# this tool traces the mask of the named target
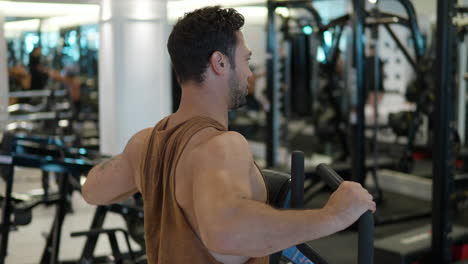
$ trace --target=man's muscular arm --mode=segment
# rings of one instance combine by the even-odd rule
[[[321,209],[301,210],[279,210],[252,199],[250,172],[253,160],[247,142],[241,135],[229,131],[213,139],[194,153],[193,165],[195,174],[193,190],[194,208],[201,239],[208,249],[220,254],[256,257],[265,256],[294,245],[323,237],[341,230],[352,224],[363,213],[368,210],[375,210],[375,205],[372,201],[372,197],[358,184],[346,182],[333,194],[325,207]]]
[[[102,162],[97,165],[88,173],[86,181],[82,188],[82,194],[84,198],[88,203],[96,205],[102,205],[111,204],[122,200],[130,196],[138,191],[137,185],[135,180],[136,166],[133,164],[138,161],[142,149],[145,130],[143,130],[132,137],[127,144],[124,151],[120,154],[115,156],[108,160]]]

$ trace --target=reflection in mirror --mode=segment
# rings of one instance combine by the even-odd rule
[[[28,11],[29,16],[19,13],[5,19],[4,29],[7,46],[7,59],[9,91],[9,119],[7,125],[7,130],[19,133],[61,136],[68,146],[92,148],[98,149],[99,145],[98,118],[98,60],[99,34],[98,17],[99,7],[95,5],[77,5],[75,14],[72,7],[64,9],[62,13],[58,13],[59,8],[48,8],[56,13],[44,17],[45,13],[39,12],[37,17],[31,16],[34,12]],[[88,17],[77,13],[87,9]],[[64,4],[56,4],[62,8]]]

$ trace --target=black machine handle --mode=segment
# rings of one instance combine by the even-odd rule
[[[322,163],[317,166],[316,171],[317,173],[328,186],[334,191],[335,191],[344,180],[332,169],[328,166]]]
[[[295,151],[292,153],[291,168],[291,208],[302,208],[304,204],[304,180],[305,176],[304,171],[304,153],[300,151]],[[321,256],[313,249],[308,245],[308,244],[304,243],[296,246],[299,251],[310,259],[316,264],[328,264],[327,260]]]
[[[374,229],[374,219],[372,214],[369,210],[360,217],[358,226],[359,230],[358,247],[358,264],[373,264],[374,256],[373,257],[374,249],[373,251]],[[316,169],[317,173],[327,184],[334,192],[343,181],[343,179],[332,169],[328,166],[324,164],[319,164]]]

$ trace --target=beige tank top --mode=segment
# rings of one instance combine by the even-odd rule
[[[166,129],[169,117],[165,117],[154,127],[148,141],[147,147],[143,156],[144,158],[140,167],[140,183],[142,195],[144,202],[144,226],[147,258],[149,264],[177,264],[181,263],[202,264],[220,264],[212,256],[191,227],[182,210],[177,203],[175,195],[175,169],[180,157],[191,138],[198,132],[206,128],[214,128],[220,131],[226,131],[224,127],[215,120],[205,117],[196,117],[188,120],[170,129]],[[268,257],[250,259],[247,264],[267,264],[269,261]]]

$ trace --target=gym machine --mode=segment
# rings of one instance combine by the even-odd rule
[[[57,263],[58,254],[60,247],[60,240],[62,227],[65,216],[70,210],[70,195],[75,190],[80,190],[79,176],[90,170],[93,165],[86,162],[82,159],[71,157],[70,151],[66,149],[61,141],[53,138],[41,137],[28,137],[16,136],[6,132],[3,136],[1,151],[4,153],[0,156],[0,164],[2,167],[2,177],[6,184],[5,195],[3,199],[3,209],[1,226],[0,259],[0,264],[4,264],[7,253],[9,233],[15,226],[29,224],[32,217],[31,210],[35,207],[41,204],[56,204],[56,214],[50,232],[47,237],[46,245],[42,256],[41,263]],[[59,185],[59,193],[55,195],[47,195],[26,201],[21,201],[14,199],[12,191],[14,179],[14,166],[19,166],[33,168],[39,168],[45,173],[55,172],[58,177]],[[77,150],[83,155],[87,154],[85,150]]]
[[[1,175],[6,184],[5,197],[0,197],[0,201],[3,206],[2,219],[0,226],[1,239],[0,244],[0,264],[4,263],[7,255],[9,232],[15,230],[17,226],[29,224],[32,220],[32,209],[40,204],[51,205],[56,205],[56,211],[51,230],[47,237],[46,243],[40,263],[44,264],[59,263],[77,263],[77,261],[58,261],[62,228],[65,217],[71,210],[71,195],[73,191],[81,191],[80,176],[87,173],[98,161],[104,158],[100,153],[82,148],[70,148],[58,137],[24,136],[5,133],[1,145],[0,165],[2,167]],[[71,237],[88,236],[79,263],[105,263],[109,262],[109,257],[105,256],[96,257],[93,255],[99,235],[104,233],[108,236],[115,262],[120,264],[130,259],[134,263],[144,263],[143,209],[141,199],[137,195],[120,203],[97,207],[90,231],[72,232]],[[51,171],[57,174],[59,193],[50,195],[46,188],[43,195],[23,200],[15,196],[12,190],[14,179],[14,166],[34,168],[40,168],[47,176]],[[103,225],[107,212],[113,212],[123,216],[127,225],[127,229],[104,229]],[[123,233],[128,249],[128,253],[121,253],[116,237],[117,233]],[[143,250],[136,251],[130,246],[129,237],[138,243]]]
[[[452,102],[454,101],[455,67],[454,36],[453,14],[456,1],[452,0],[437,0],[437,40],[435,69],[436,79],[434,121],[433,168],[432,201],[432,227],[428,231],[422,230],[413,230],[400,236],[416,237],[416,243],[423,243],[423,246],[416,247],[417,251],[409,253],[402,251],[401,245],[403,240],[390,246],[386,244],[389,240],[376,241],[376,257],[380,256],[379,263],[411,263],[415,260],[430,252],[422,262],[429,263],[446,264],[453,263],[451,248],[454,242],[462,243],[468,241],[468,229],[453,225],[452,212],[450,204],[450,198],[457,187],[454,183],[453,156],[453,145],[454,141],[452,122],[454,118],[454,110]],[[415,245],[410,245],[413,250]]]
[[[136,194],[122,203],[113,204],[105,206],[97,206],[89,231],[74,232],[70,235],[73,237],[86,236],[86,241],[79,260],[77,261],[63,262],[64,264],[69,263],[77,263],[81,264],[92,263],[108,263],[110,260],[108,256],[94,256],[94,252],[100,235],[107,235],[111,247],[113,260],[114,263],[125,263],[142,264],[146,263],[144,232],[144,216],[142,200],[140,194]],[[121,228],[107,229],[103,228],[105,218],[108,212],[116,213],[123,216],[127,225],[127,230]],[[116,233],[122,233],[124,237],[128,253],[122,253],[118,244],[116,237]],[[129,237],[130,237],[139,244],[141,250],[137,251],[132,248]]]
[[[266,179],[269,191],[269,196],[274,206],[282,208],[303,208],[304,204],[304,153],[296,150],[292,155],[292,160],[291,175],[271,170],[263,170]],[[270,264],[277,264],[287,262],[296,264],[305,263],[328,264],[327,260],[318,254],[307,244],[301,244],[274,254],[270,258]],[[374,263],[373,244],[373,240],[374,226],[372,212],[365,212],[359,220],[358,258],[357,263],[362,264],[366,263],[369,264]],[[324,164],[320,164],[317,168],[317,173],[332,190],[336,190],[343,180],[333,169]]]
[[[403,53],[414,67],[416,71],[420,72],[417,65],[422,59],[425,49],[424,39],[417,23],[415,11],[410,1],[406,0],[398,0],[407,13],[407,18],[394,14],[382,12],[366,12],[362,9],[362,21],[356,18],[358,14],[347,14],[332,20],[327,24],[323,24],[320,15],[312,6],[310,1],[269,1],[268,47],[271,56],[268,62],[268,88],[271,105],[271,109],[268,115],[267,167],[278,167],[277,156],[277,151],[279,147],[281,135],[288,131],[281,131],[281,125],[279,120],[281,105],[279,101],[280,93],[277,81],[278,68],[281,64],[279,60],[276,32],[274,26],[275,20],[275,9],[279,7],[296,8],[302,8],[308,10],[313,20],[312,27],[325,54],[325,60],[323,67],[330,83],[325,91],[327,99],[334,105],[340,105],[333,96],[336,92],[336,81],[333,81],[334,75],[333,69],[335,68],[339,51],[338,47],[344,28],[352,22],[354,26],[354,31],[359,30],[363,33],[365,28],[376,28],[381,26],[385,27]],[[361,183],[365,183],[365,176],[367,171],[378,168],[394,168],[399,167],[392,157],[382,157],[371,159],[364,159],[365,144],[364,133],[364,117],[358,118],[358,113],[363,112],[364,94],[359,92],[358,101],[350,120],[344,120],[342,115],[343,109],[335,109],[336,116],[331,118],[331,123],[324,134],[329,136],[334,133],[339,133],[344,151],[348,154],[345,131],[339,127],[348,126],[354,129],[352,141],[354,148],[351,162],[334,162],[330,165],[344,177],[351,178]],[[413,58],[389,25],[396,24],[408,28],[411,32],[411,36],[415,44],[414,48],[415,58]],[[365,83],[363,72],[364,55],[363,50],[359,49],[362,54],[358,56],[358,50],[354,51],[355,68],[361,68],[356,72],[363,78],[358,78],[358,89]],[[307,185],[307,200],[309,200],[326,185],[320,183]],[[324,46],[323,33],[329,30],[333,31],[331,47]],[[317,112],[314,118],[320,121],[315,124],[329,123],[324,116]],[[313,168],[306,168],[308,178],[314,178],[315,172]],[[355,47],[361,46],[356,43],[362,43],[361,34],[355,34]],[[374,174],[377,190],[376,194],[381,194],[377,179]],[[289,75],[285,74],[285,82],[293,78]],[[315,126],[316,133],[320,133],[320,126]],[[357,5],[355,2],[356,12],[360,10]],[[283,68],[289,68],[288,63]],[[354,123],[349,123],[352,119]]]

